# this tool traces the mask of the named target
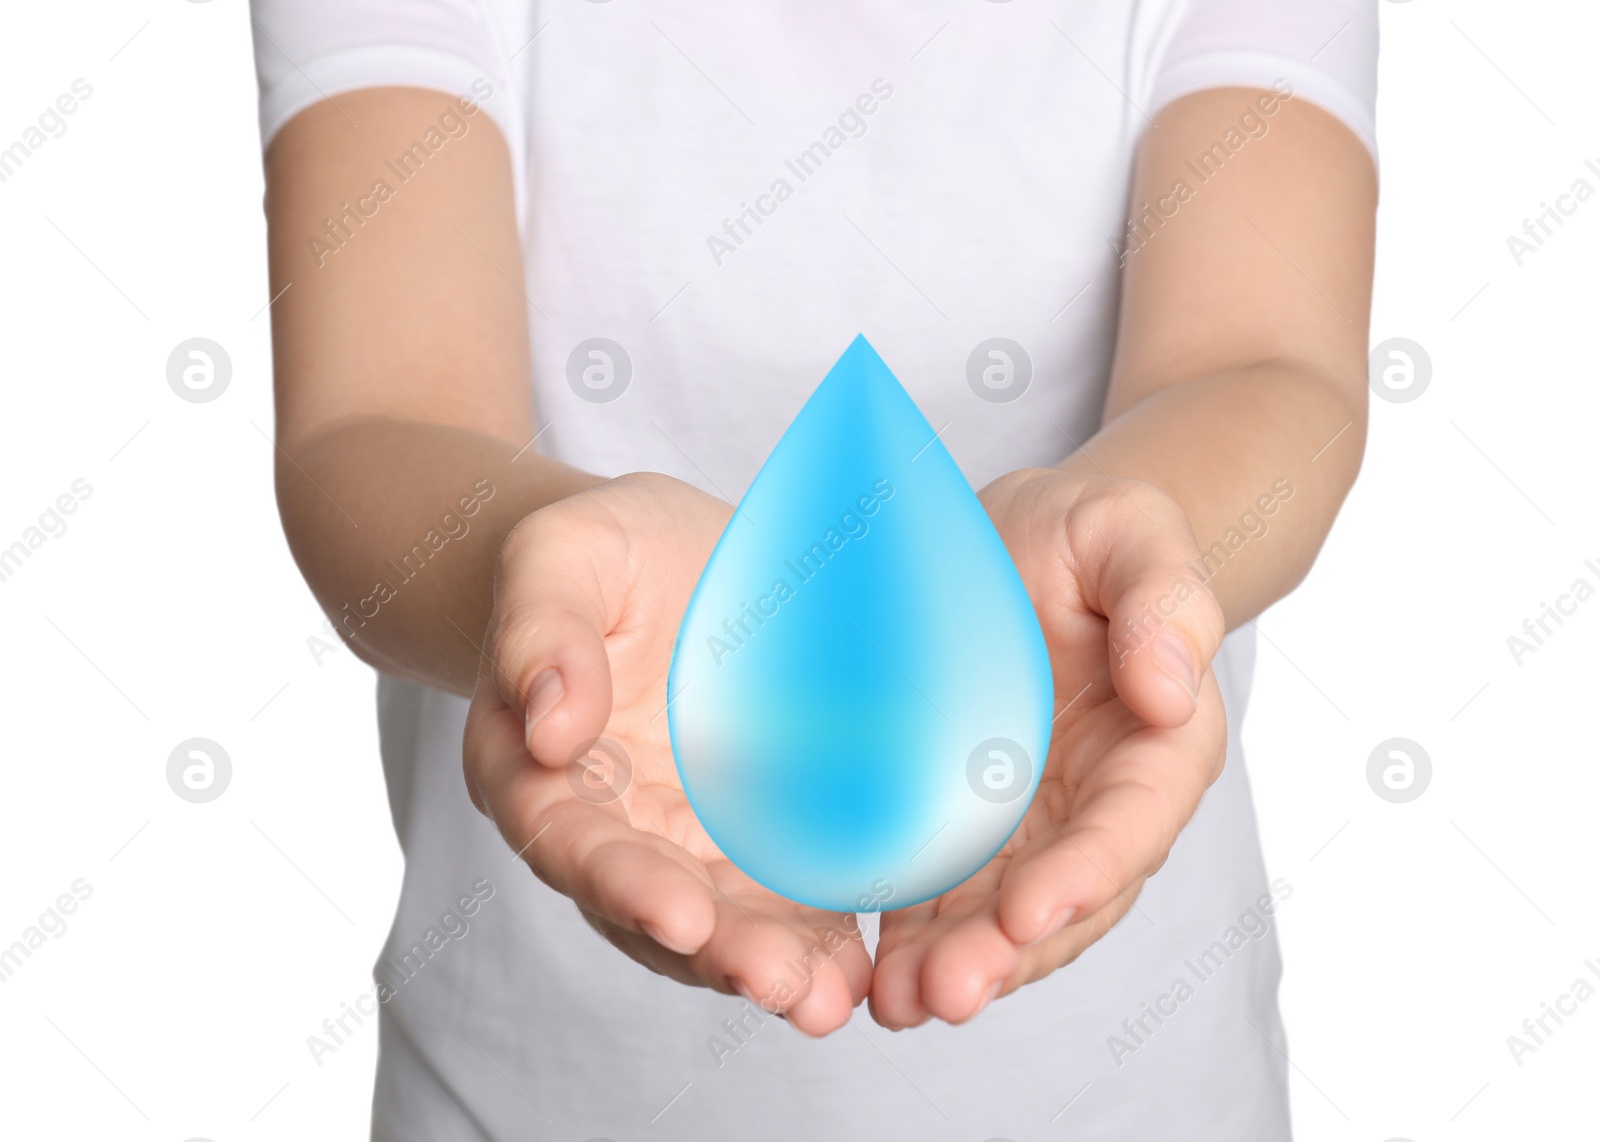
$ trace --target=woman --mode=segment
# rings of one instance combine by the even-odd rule
[[[254,0],[270,225],[282,519],[305,577],[355,651],[377,668],[384,767],[407,868],[397,919],[376,976],[382,1026],[374,1138],[972,1138],[1002,1136],[1285,1138],[1289,1118],[1271,914],[1293,886],[1266,880],[1237,742],[1254,652],[1245,624],[1305,575],[1360,465],[1376,179],[1372,152],[1377,16],[1359,0],[1113,0],[1092,4],[558,5],[507,0]],[[737,499],[808,394],[858,331],[884,355],[976,488],[1030,591],[1050,649],[1059,712],[1042,785],[1015,837],[988,867],[938,900],[866,920],[799,907],[760,888],[715,851],[678,789],[663,713],[671,643],[692,588]],[[631,781],[610,800],[568,774],[602,734],[631,760]]]

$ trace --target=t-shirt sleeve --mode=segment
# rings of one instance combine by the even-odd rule
[[[1296,99],[1305,98],[1345,122],[1377,160],[1375,118],[1378,42],[1377,0],[1179,0],[1152,69],[1144,106],[1150,114],[1183,94],[1223,86],[1271,87],[1275,81],[1287,81]]]
[[[478,0],[250,0],[255,59],[260,93],[260,128],[264,149],[289,118],[319,101],[353,89],[378,86],[417,86],[475,99],[491,114],[510,143],[516,144],[517,128],[510,62],[503,37],[488,8]]]

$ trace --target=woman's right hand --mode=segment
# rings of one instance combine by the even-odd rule
[[[812,1035],[839,1029],[868,993],[873,969],[854,916],[801,906],[759,886],[724,857],[697,820],[679,782],[668,733],[666,685],[675,636],[699,576],[732,512],[732,506],[668,476],[635,473],[566,499],[526,516],[502,546],[485,652],[468,716],[464,748],[465,775],[471,798],[542,881],[572,899],[597,932],[639,963],[681,982],[743,995]],[[816,968],[802,979],[796,969],[809,961]]]

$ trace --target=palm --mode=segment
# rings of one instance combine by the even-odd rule
[[[1064,549],[1058,541],[1043,542],[1030,524],[1038,516],[1002,498],[985,496],[1035,601],[1051,656],[1057,713],[1041,783],[1018,828],[999,853],[969,879],[932,901],[883,915],[872,996],[875,1017],[891,1026],[913,1025],[932,1015],[958,1022],[972,1016],[999,990],[1009,991],[1067,964],[1126,914],[1153,867],[1139,855],[1152,853],[1157,866],[1175,834],[1219,769],[1225,742],[1225,719],[1217,686],[1208,673],[1200,688],[1193,717],[1167,729],[1137,716],[1121,695],[1119,671],[1108,648],[1109,608],[1094,584],[1103,552]],[[1020,944],[1007,933],[1047,901],[1064,895],[1087,902],[1062,929],[1034,944]],[[1127,661],[1150,655],[1141,643]]]
[[[742,992],[773,1008],[805,995],[804,1005],[788,1012],[796,1024],[818,1032],[837,1026],[865,993],[871,966],[859,940],[824,940],[826,965],[809,981],[785,970],[784,960],[800,961],[830,931],[853,936],[854,919],[795,904],[758,885],[725,858],[695,816],[680,784],[668,734],[667,679],[675,633],[702,569],[731,511],[729,505],[664,478],[615,482],[537,514],[541,549],[566,552],[562,574],[589,587],[610,691],[609,709],[563,703],[524,737],[524,713],[507,705],[499,688],[480,685],[468,739],[477,734],[477,749],[497,755],[505,779],[494,817],[537,874],[572,897],[596,929],[639,962],[678,979]],[[542,765],[526,763],[529,744]]]

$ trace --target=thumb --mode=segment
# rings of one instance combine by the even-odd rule
[[[1164,528],[1141,519],[1114,536],[1102,567],[1099,590],[1102,609],[1108,620],[1109,672],[1118,695],[1135,715],[1154,725],[1169,727],[1185,724],[1196,710],[1200,685],[1225,632],[1223,610],[1199,570],[1186,529]]]
[[[509,536],[501,552],[489,658],[497,691],[508,707],[523,713],[525,746],[536,760],[555,769],[566,765],[577,750],[603,732],[612,708],[612,676],[604,638],[614,623],[602,585],[621,539],[616,535],[595,535],[594,525],[547,509],[525,518]]]

